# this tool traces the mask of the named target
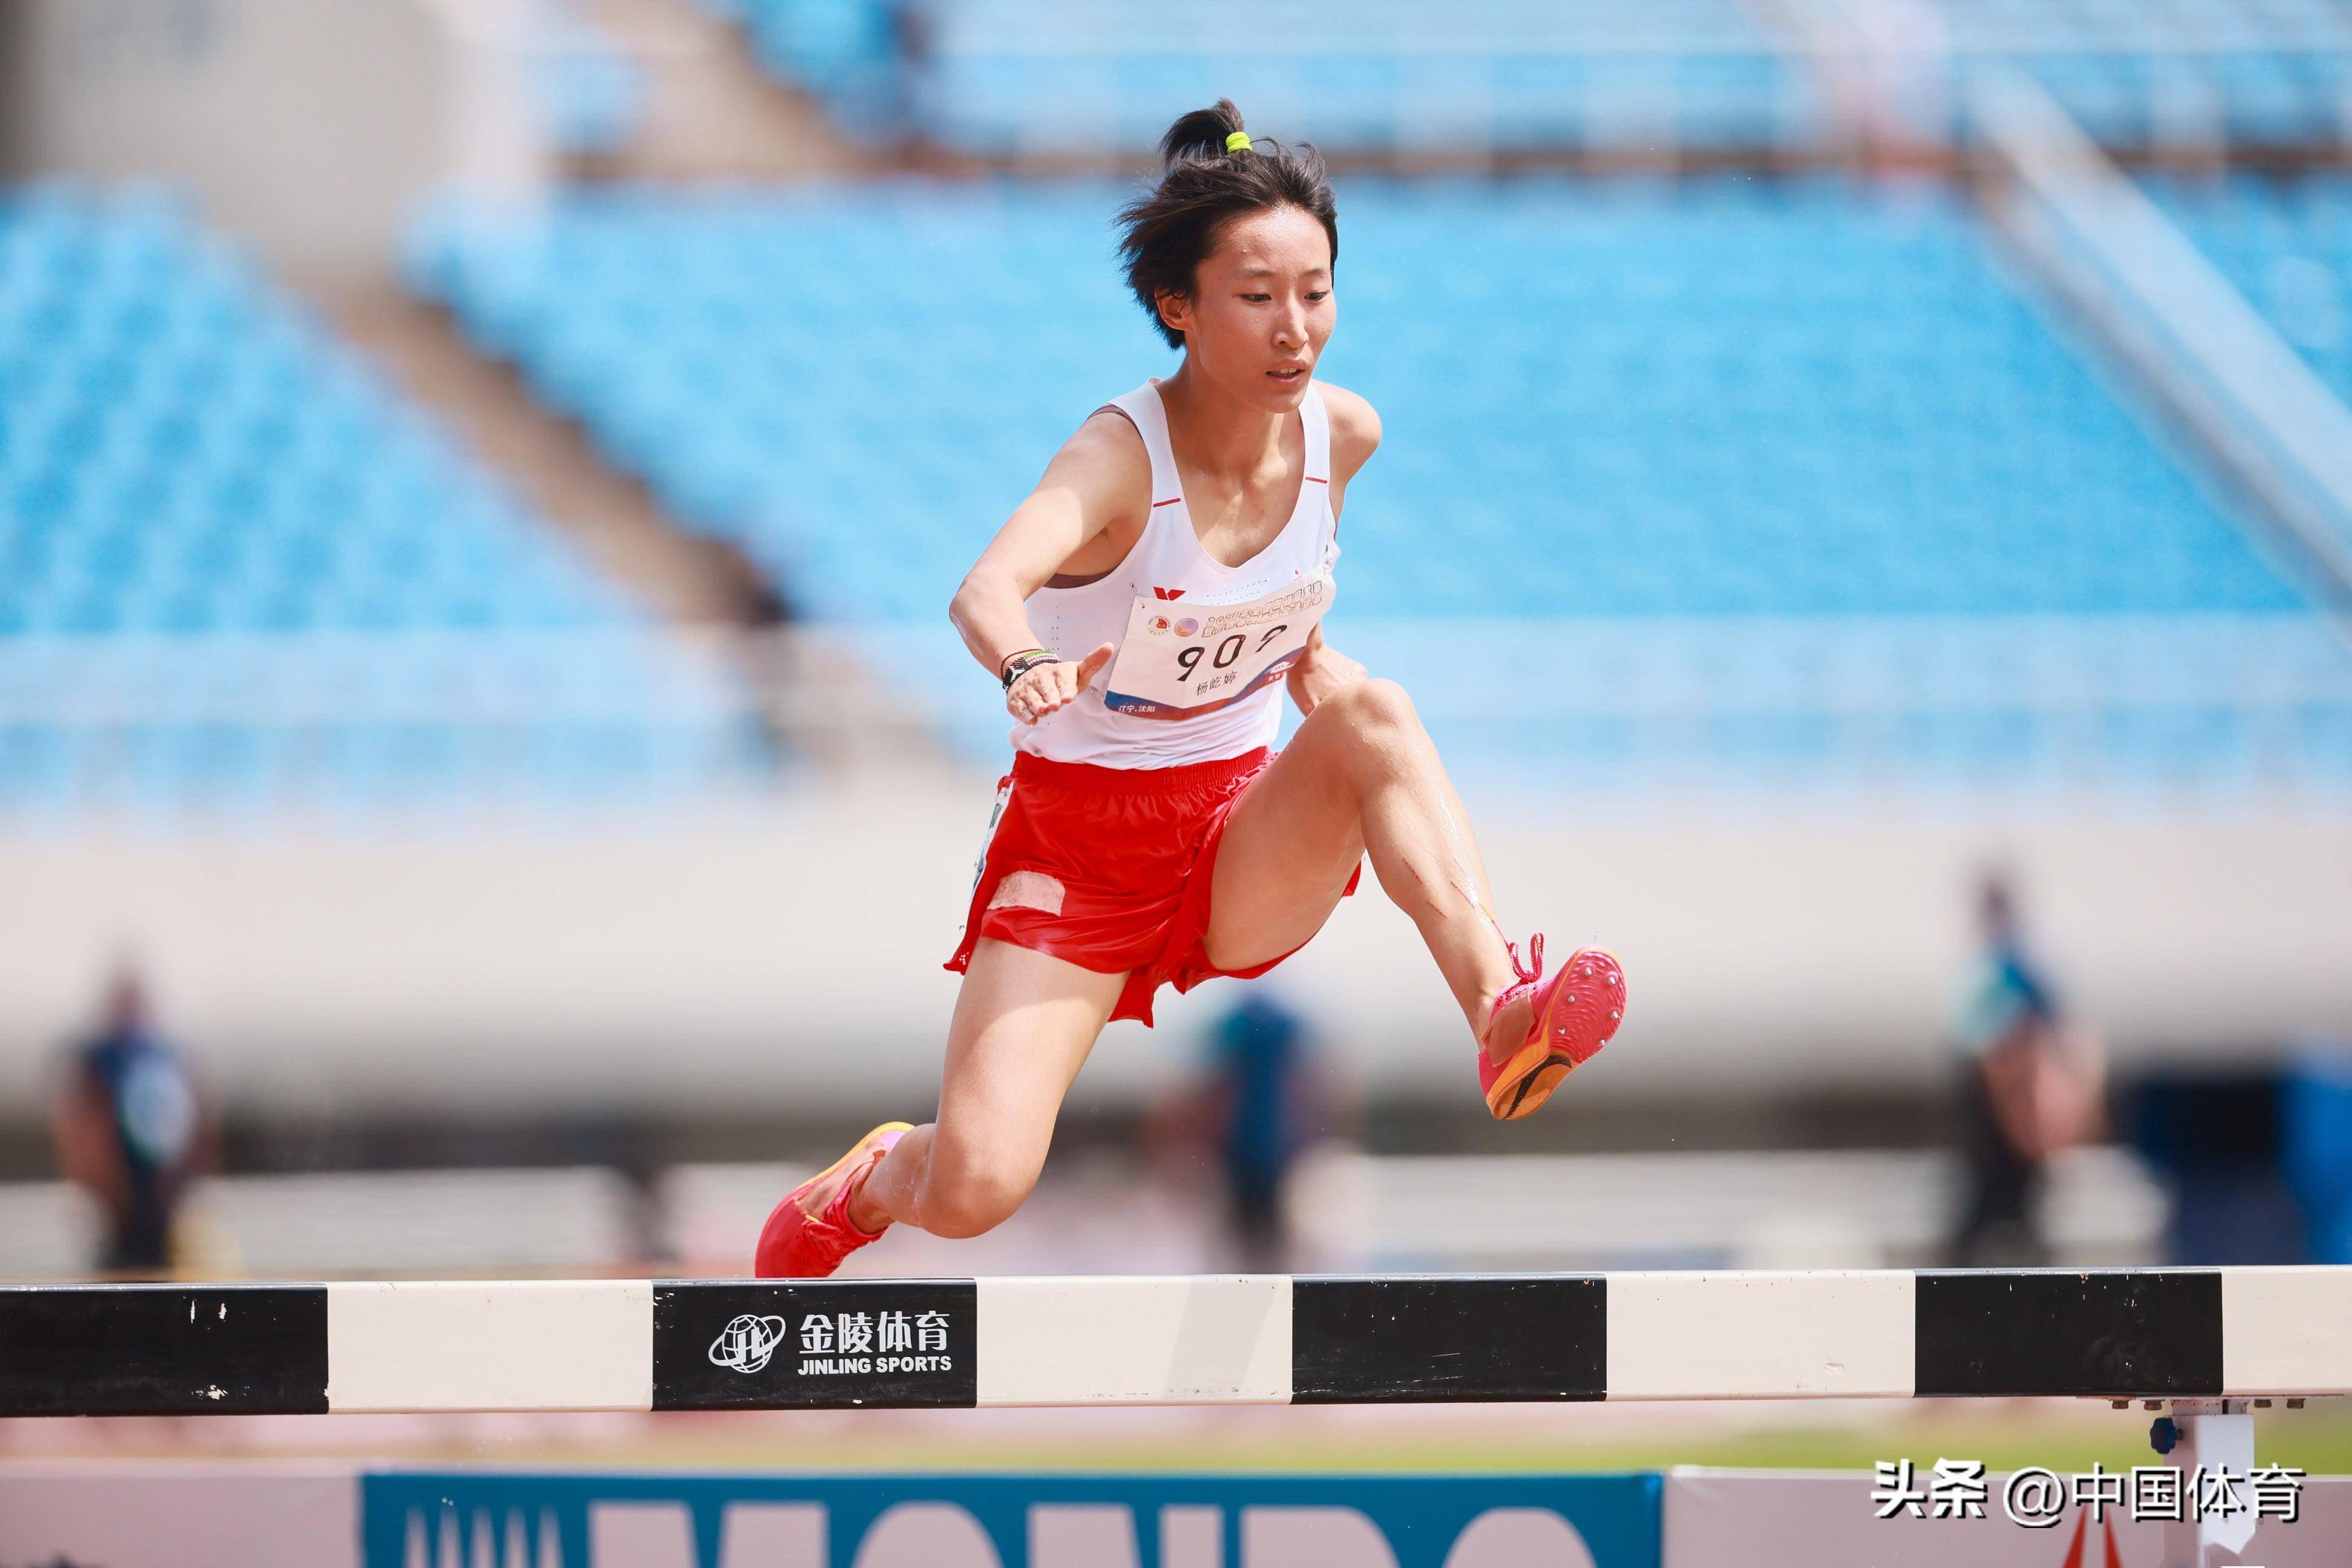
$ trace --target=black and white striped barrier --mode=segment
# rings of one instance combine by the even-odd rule
[[[2141,1270],[1667,1272],[1507,1276],[1006,1278],[972,1280],[380,1282],[275,1285],[37,1286],[0,1289],[0,1415],[457,1410],[721,1409],[1150,1404],[1445,1402],[2056,1395],[2181,1399],[2352,1393],[2352,1267]]]

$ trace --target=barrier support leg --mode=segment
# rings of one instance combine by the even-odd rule
[[[2211,1568],[2238,1563],[2256,1527],[2250,1478],[2254,1463],[2253,1417],[2246,1399],[2177,1399],[2169,1402],[2178,1438],[2167,1458],[2179,1473],[2182,1519],[2164,1525],[2162,1568]],[[2198,1491],[2200,1470],[2207,1477],[2226,1475],[2235,1506],[2225,1510],[2199,1504],[2219,1501],[2210,1481],[2203,1498]]]

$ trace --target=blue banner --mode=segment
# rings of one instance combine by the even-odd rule
[[[808,1477],[372,1471],[362,1477],[362,1568],[1660,1568],[1661,1479],[1650,1473],[1544,1477],[1318,1476],[1223,1478],[1024,1475]]]

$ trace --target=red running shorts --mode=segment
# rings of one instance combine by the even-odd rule
[[[1181,994],[1212,976],[1255,977],[1271,969],[1289,953],[1244,970],[1223,971],[1210,963],[1204,947],[1216,851],[1229,812],[1248,785],[1276,754],[1262,747],[1236,757],[1163,769],[1117,769],[1016,753],[1012,773],[1000,782],[997,810],[984,847],[961,943],[944,968],[962,973],[980,938],[988,937],[1048,954],[1097,973],[1129,974],[1111,1017],[1152,1022],[1152,998],[1160,984],[1172,984]],[[1359,865],[1345,890],[1354,893],[1361,875]]]

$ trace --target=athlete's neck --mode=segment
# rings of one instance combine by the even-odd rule
[[[1269,411],[1224,394],[1193,373],[1188,357],[1173,375],[1157,384],[1170,426],[1171,445],[1181,445],[1189,465],[1209,478],[1241,490],[1259,481],[1269,464],[1281,464],[1286,430],[1297,415],[1291,411]]]

